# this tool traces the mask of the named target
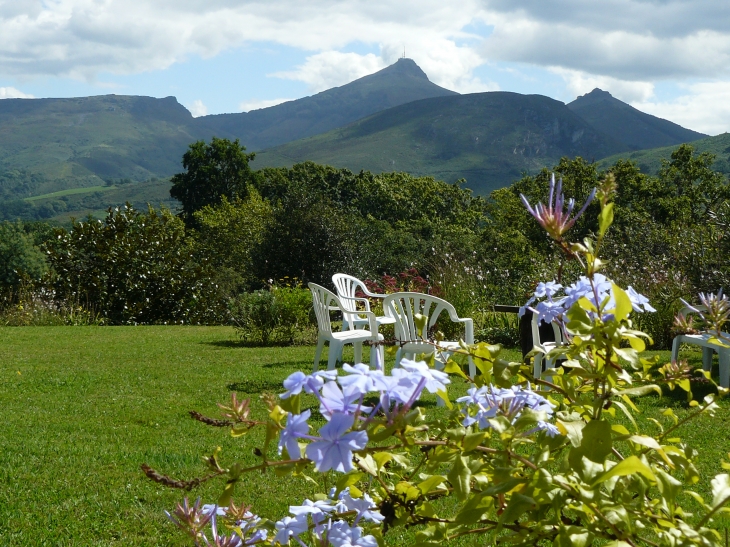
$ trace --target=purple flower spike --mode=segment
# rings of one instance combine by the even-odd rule
[[[565,198],[562,191],[562,179],[559,180],[556,189],[555,177],[552,173],[550,183],[548,205],[546,206],[540,202],[533,208],[523,194],[520,194],[520,198],[528,211],[548,233],[553,239],[561,239],[562,235],[575,224],[576,220],[582,215],[595,196],[597,189],[594,188],[581,209],[571,218],[575,205],[574,198],[569,198],[566,209]]]

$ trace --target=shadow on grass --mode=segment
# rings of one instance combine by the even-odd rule
[[[227,340],[218,340],[214,341],[203,341],[199,344],[228,348],[257,348],[290,347],[295,347],[298,345],[309,345],[307,344],[297,344],[287,341],[277,341],[264,344],[259,341]]]
[[[248,394],[256,394],[266,392],[283,392],[284,390],[281,381],[277,381],[257,378],[257,379],[246,380],[227,384],[226,388],[231,391]]]
[[[718,391],[715,385],[710,382],[703,379],[695,379],[693,378],[690,385],[693,399],[700,402],[708,395],[711,394],[717,395]],[[689,402],[687,392],[677,387],[671,391],[667,385],[661,385],[664,398],[671,402],[671,406],[689,407]]]

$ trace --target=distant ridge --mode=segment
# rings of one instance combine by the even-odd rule
[[[627,150],[626,146],[597,131],[563,103],[541,95],[524,95],[508,92],[488,92],[423,99],[389,109],[330,132],[293,142],[260,152],[253,166],[288,166],[301,161],[310,160],[356,171],[363,169],[375,172],[392,171],[405,171],[415,175],[429,175],[450,182],[466,177],[466,186],[483,196],[518,179],[525,173],[532,173],[558,162],[562,156],[582,156],[590,161],[612,154]]]
[[[212,136],[238,138],[250,150],[258,150],[326,132],[377,112],[416,100],[458,94],[432,83],[420,67],[412,59],[402,58],[395,63],[375,73],[358,79],[345,85],[326,90],[315,95],[246,113],[212,115],[195,118],[194,123],[195,129],[206,137]]]
[[[624,144],[631,150],[637,150],[676,145],[697,140],[707,137],[707,135],[688,129],[667,120],[644,113],[625,103],[613,97],[609,92],[597,88],[590,92],[567,104],[567,106],[597,130]]]

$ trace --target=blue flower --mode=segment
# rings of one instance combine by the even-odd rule
[[[284,447],[286,446],[290,459],[301,459],[301,454],[299,445],[297,439],[308,434],[309,428],[307,421],[311,414],[310,410],[306,410],[298,416],[288,412],[287,419],[287,426],[281,431],[278,445],[279,449],[279,454],[281,454]]]
[[[316,471],[323,472],[333,469],[340,472],[348,472],[353,469],[352,460],[354,451],[363,449],[367,445],[368,437],[366,431],[355,431],[346,433],[354,424],[354,416],[340,413],[333,413],[329,422],[320,429],[320,440],[313,442],[306,447],[306,456],[314,462]]]
[[[362,395],[357,389],[347,388],[344,391],[339,388],[336,382],[331,381],[326,383],[322,389],[320,400],[320,412],[326,419],[330,419],[333,413],[353,414],[358,410],[360,400]],[[368,412],[371,408],[363,407],[361,411]]]
[[[288,545],[290,537],[297,537],[301,534],[307,532],[309,527],[306,513],[293,518],[291,517],[285,517],[281,520],[276,522],[275,526],[277,531],[277,533],[271,543],[278,543],[282,545]]]

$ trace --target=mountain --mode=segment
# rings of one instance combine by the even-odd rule
[[[663,147],[620,154],[607,157],[598,162],[598,168],[606,169],[613,165],[620,159],[629,159],[637,164],[644,174],[656,175],[660,169],[662,160],[670,161],[672,152],[676,150],[676,146]],[[715,161],[712,167],[714,170],[730,176],[730,133],[723,134],[694,141],[690,143],[697,153],[707,152],[715,155]]]
[[[377,172],[399,170],[418,175],[430,175],[449,182],[465,178],[469,187],[479,194],[486,194],[494,189],[510,184],[525,172],[532,173],[556,163],[563,156],[581,156],[589,160],[628,150],[627,146],[597,131],[563,103],[540,95],[524,95],[508,92],[489,92],[424,99],[389,109],[329,132],[265,150],[257,154],[254,166],[288,166],[301,161],[310,160],[358,171],[362,169]]]
[[[73,188],[96,186],[113,179],[143,180],[173,174],[181,169],[180,160],[189,143],[195,140],[191,114],[172,97],[161,99],[146,97],[108,95],[70,99],[0,99],[0,200],[23,198]]]
[[[430,82],[427,76],[413,60],[402,58],[391,66],[342,86],[333,88],[311,96],[246,113],[212,115],[195,118],[194,125],[200,134],[239,139],[250,150],[260,150],[329,131],[380,111],[416,100],[457,94]]]
[[[615,98],[608,92],[596,88],[589,93],[579,97],[567,105],[569,109],[581,117],[596,130],[603,133],[624,144],[631,150],[638,150],[676,145],[697,140],[707,137],[707,135],[690,130],[669,121],[642,112]]]

